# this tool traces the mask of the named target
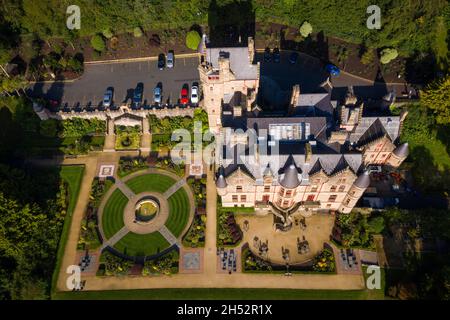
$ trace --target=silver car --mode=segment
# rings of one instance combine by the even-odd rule
[[[174,66],[174,55],[173,51],[169,51],[167,55],[166,64],[167,68],[173,68]]]
[[[105,92],[103,100],[103,107],[107,108],[111,106],[113,97],[113,91],[110,89],[109,89]]]
[[[153,95],[153,99],[154,103],[156,103],[160,104],[162,99],[161,92],[162,91],[160,87],[159,88],[158,86],[154,88]]]

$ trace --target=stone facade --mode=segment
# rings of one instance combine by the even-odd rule
[[[356,97],[351,87],[344,101],[331,101],[332,83],[326,80],[317,93],[302,93],[299,84],[293,87],[292,96],[284,117],[260,116],[261,109],[255,102],[259,84],[259,65],[253,63],[253,50],[249,48],[215,48],[211,51],[206,50],[199,69],[204,95],[204,107],[208,114],[210,127],[217,135],[220,147],[216,151],[218,160],[216,187],[224,207],[254,207],[272,212],[286,225],[290,215],[296,213],[309,214],[313,212],[334,212],[350,213],[371,182],[366,167],[370,165],[381,165],[396,168],[409,156],[407,144],[397,146],[402,123],[407,114],[396,116],[366,112],[363,102]],[[252,141],[247,131],[256,129],[257,139]],[[232,67],[247,65],[251,68],[241,72]],[[242,129],[243,131],[228,133],[231,129]],[[249,72],[256,65],[257,72]],[[232,59],[242,59],[239,63]],[[244,73],[248,79],[242,79]],[[267,135],[260,135],[264,130]],[[249,40],[249,46],[254,44]]]

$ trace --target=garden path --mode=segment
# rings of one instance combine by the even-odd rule
[[[164,224],[159,230],[158,230],[165,239],[169,242],[171,246],[175,244],[178,246],[180,246],[180,244],[178,240],[170,231]]]
[[[186,183],[186,180],[184,179],[180,179],[182,180],[179,180],[173,185],[163,194],[166,199],[170,198],[172,195]]]
[[[128,226],[124,226],[116,233],[110,238],[102,244],[100,251],[101,251],[107,247],[108,246],[113,247],[114,245],[115,244],[127,234],[128,234],[129,230],[127,227]]]
[[[131,200],[135,195],[135,194],[121,179],[117,178],[115,178],[115,183],[116,185],[129,200]]]

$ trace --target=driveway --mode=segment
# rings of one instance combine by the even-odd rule
[[[151,104],[153,99],[153,90],[159,83],[162,87],[163,103],[173,104],[177,102],[181,89],[185,85],[191,87],[193,82],[199,82],[199,76],[197,68],[198,64],[198,57],[193,57],[181,58],[176,58],[174,69],[170,69],[158,70],[156,60],[116,63],[86,64],[84,73],[81,78],[72,82],[36,83],[29,90],[30,96],[61,101],[62,105],[71,108],[78,104],[82,107],[89,105],[98,106],[102,101],[103,95],[108,87],[114,88],[114,101],[116,105],[129,101],[132,98],[134,90],[138,83],[143,83],[144,88],[143,97],[144,104]]]

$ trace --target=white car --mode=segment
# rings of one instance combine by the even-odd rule
[[[199,99],[198,86],[195,86],[195,85],[191,87],[191,103],[193,104],[197,104],[199,101]]]

